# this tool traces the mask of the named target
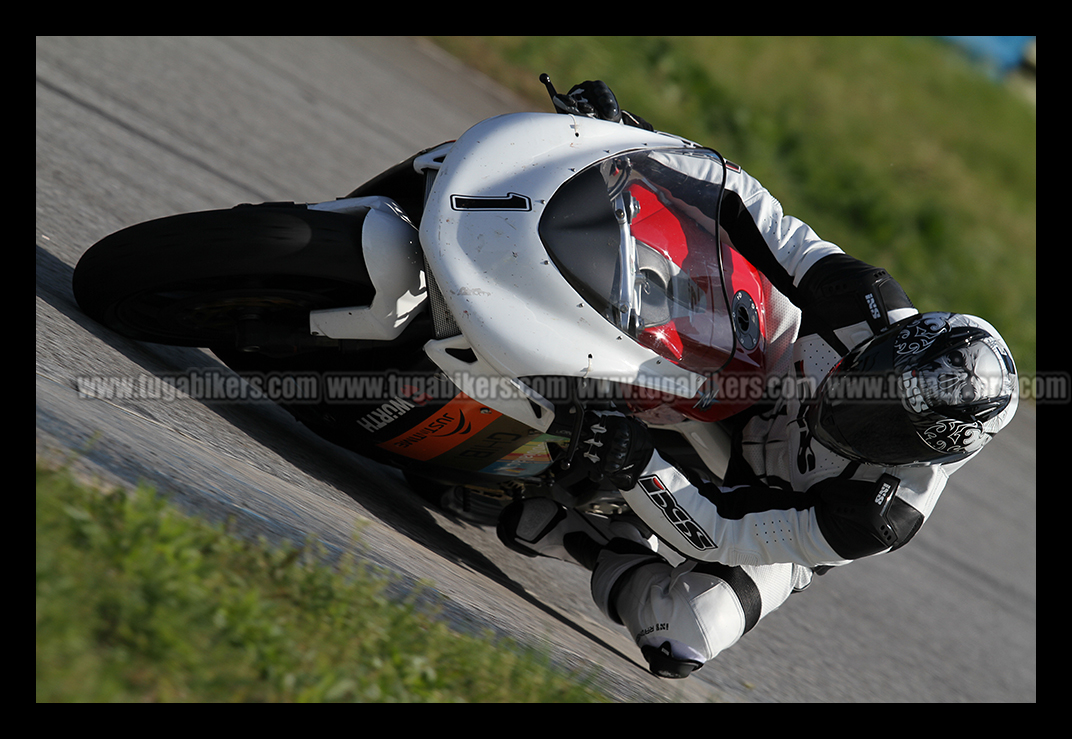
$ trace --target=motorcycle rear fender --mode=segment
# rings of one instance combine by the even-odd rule
[[[344,213],[355,213],[367,211],[362,228],[361,250],[376,293],[370,305],[310,311],[309,319],[310,334],[337,339],[390,340],[397,338],[409,323],[421,310],[427,296],[418,232],[399,206],[389,198],[371,196],[344,199],[311,205],[310,209]]]

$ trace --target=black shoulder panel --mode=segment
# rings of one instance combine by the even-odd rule
[[[846,254],[832,254],[820,260],[810,268],[800,283],[799,289],[803,319],[806,323],[818,322],[819,325],[801,326],[801,333],[823,333],[824,329],[831,330],[866,320],[874,333],[880,333],[890,325],[888,314],[890,310],[914,307],[904,290],[885,270],[870,265]]]
[[[812,487],[809,492],[818,493],[821,502],[816,506],[816,518],[821,532],[833,549],[845,559],[857,559],[889,549],[897,549],[911,539],[922,525],[924,518],[921,513],[895,495],[899,482],[898,478],[884,474],[878,481],[860,481],[835,478],[823,481]]]

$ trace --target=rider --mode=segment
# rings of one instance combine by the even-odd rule
[[[814,394],[787,393],[735,417],[731,462],[721,485],[700,479],[661,455],[643,423],[619,414],[588,414],[580,445],[595,474],[617,485],[632,509],[657,536],[647,540],[634,528],[586,516],[546,498],[525,499],[507,507],[499,523],[499,537],[510,547],[531,556],[554,556],[592,569],[592,594],[604,614],[630,631],[655,675],[683,678],[735,642],[817,574],[853,560],[898,549],[913,537],[933,508],[949,476],[1011,420],[1017,405],[1015,366],[1006,343],[987,321],[963,314],[918,312],[902,289],[884,270],[865,264],[818,237],[805,223],[783,214],[781,205],[753,178],[733,164],[727,168],[721,209],[704,215],[717,222],[734,247],[769,280],[768,321],[773,372],[803,380]],[[554,100],[560,111],[651,129],[645,121],[622,110],[605,83],[584,82]],[[881,397],[859,396],[867,388],[885,390]]]

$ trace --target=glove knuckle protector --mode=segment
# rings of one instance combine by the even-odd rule
[[[578,450],[592,467],[596,477],[606,479],[620,489],[630,489],[635,486],[638,477],[650,460],[654,452],[654,445],[647,427],[638,421],[619,414],[588,413],[585,418],[584,429]]]

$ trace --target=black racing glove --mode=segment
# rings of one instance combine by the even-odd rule
[[[614,94],[604,82],[598,80],[583,82],[573,87],[566,96],[557,96],[554,100],[555,107],[561,112],[577,114],[618,123],[622,120],[622,112]]]
[[[641,422],[617,413],[604,413],[590,412],[585,414],[583,427],[574,462],[588,467],[589,475],[593,480],[606,479],[623,491],[636,487],[637,479],[650,460],[654,452],[654,445],[647,427]]]

